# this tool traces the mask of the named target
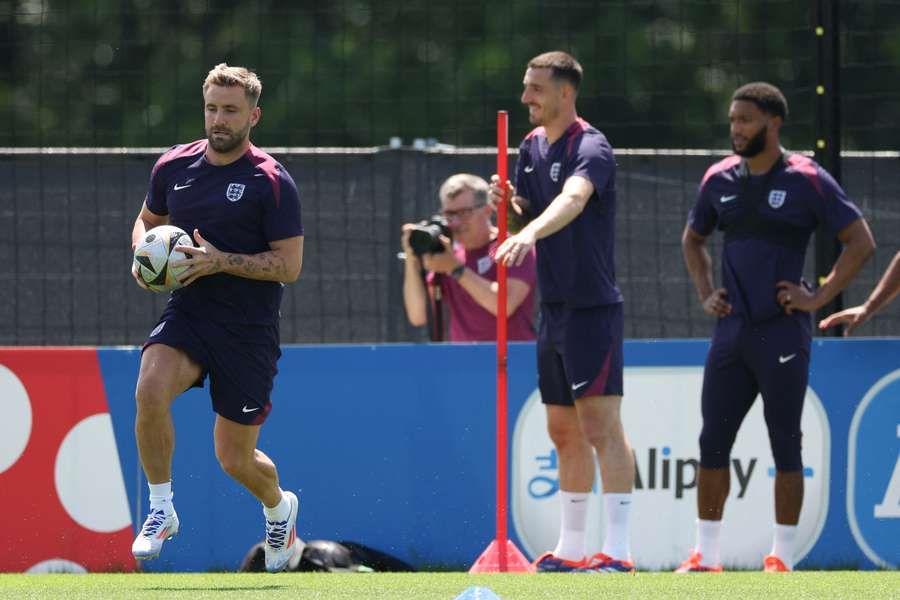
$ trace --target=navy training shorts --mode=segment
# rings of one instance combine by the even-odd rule
[[[583,308],[572,308],[560,303],[542,303],[537,342],[537,358],[539,385],[543,403],[548,404],[572,406],[577,398],[595,396],[623,396],[623,333],[624,327],[622,303]]]
[[[202,387],[206,376],[210,381],[210,394],[214,412],[230,420],[244,425],[261,425],[271,410],[270,396],[277,369],[277,362],[281,355],[278,326],[235,324],[223,324],[189,315],[177,309],[167,307],[144,345],[144,349],[153,344],[160,343],[183,351],[201,366],[203,373],[193,387]]]

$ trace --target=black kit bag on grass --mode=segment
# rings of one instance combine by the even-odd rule
[[[344,541],[314,540],[307,542],[297,538],[295,542],[293,554],[285,570],[299,572],[410,572],[415,570],[412,566],[388,554],[356,542]],[[265,572],[265,557],[264,542],[259,542],[249,549],[239,568],[239,572]]]

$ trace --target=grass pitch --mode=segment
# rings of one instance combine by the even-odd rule
[[[782,573],[740,572],[717,574],[676,575],[669,573],[606,574],[540,574],[536,575],[506,574],[470,575],[466,573],[340,574],[326,573],[240,574],[235,573],[34,575],[18,574],[0,574],[0,598],[20,600],[181,599],[188,600],[273,599],[288,598],[295,599],[412,600],[417,599],[452,600],[470,587],[487,587],[503,600],[630,598],[750,599],[757,598],[768,600],[900,598],[900,572],[809,572]]]

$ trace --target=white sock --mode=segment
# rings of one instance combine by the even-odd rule
[[[168,513],[173,512],[173,507],[172,500],[173,496],[171,480],[160,484],[148,484],[150,491],[150,509],[161,509]]]
[[[788,568],[793,569],[794,553],[794,545],[797,529],[797,525],[784,525],[776,523],[774,527],[774,536],[771,554],[779,558]]]
[[[720,539],[721,521],[696,519],[696,528],[697,532],[696,536],[697,542],[696,551],[701,554],[701,559],[700,563],[702,566],[715,567],[720,565]]]
[[[585,555],[585,540],[587,508],[590,493],[568,492],[560,490],[559,494],[560,498],[561,519],[559,539],[556,547],[553,551],[553,555],[559,558],[572,561],[580,561]]]
[[[275,506],[270,508],[263,505],[265,515],[268,521],[283,521],[287,519],[290,513],[291,508],[290,503],[281,490],[281,501]]]
[[[603,493],[606,517],[606,531],[602,553],[616,560],[630,560],[629,525],[629,520],[631,504],[631,493],[626,493]]]

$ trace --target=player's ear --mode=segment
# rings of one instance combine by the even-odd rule
[[[785,121],[781,116],[775,115],[770,118],[770,123],[772,127],[777,133],[780,129]]]
[[[259,121],[261,117],[261,109],[259,106],[255,106],[251,111],[250,119],[250,123],[251,127],[256,125]]]

